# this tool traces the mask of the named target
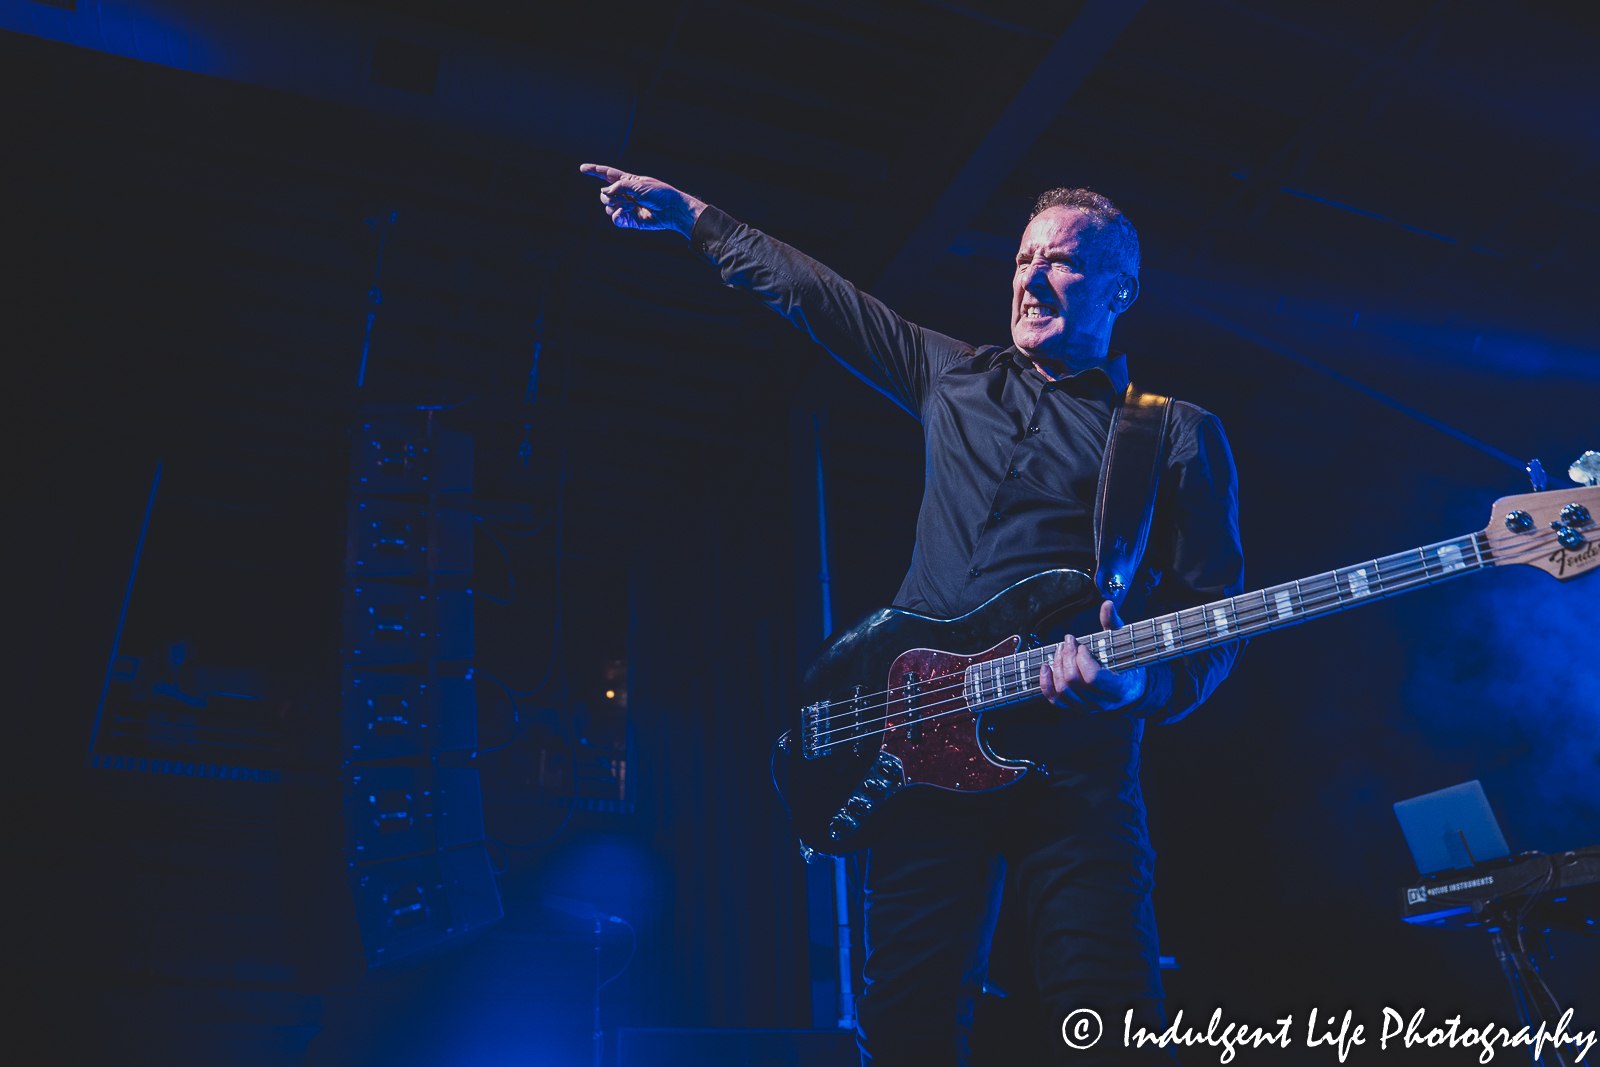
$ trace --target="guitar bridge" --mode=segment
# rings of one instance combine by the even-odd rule
[[[860,732],[866,689],[865,685],[854,685],[849,700],[817,702],[802,708],[802,754],[805,759],[815,759],[830,755],[841,748],[858,757],[866,751],[866,739]]]
[[[833,746],[824,741],[823,737],[829,725],[825,717],[830,702],[823,701],[806,706],[802,711],[801,752],[804,759],[810,760],[831,754]]]

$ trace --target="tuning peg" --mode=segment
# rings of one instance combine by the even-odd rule
[[[1535,458],[1529,460],[1524,468],[1530,480],[1534,492],[1543,492],[1547,485],[1547,476],[1539,459]]]
[[[1600,453],[1593,450],[1587,450],[1568,468],[1568,473],[1571,480],[1581,485],[1592,486],[1600,484]]]

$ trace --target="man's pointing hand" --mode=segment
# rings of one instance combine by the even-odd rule
[[[607,183],[600,193],[600,199],[613,223],[620,228],[647,230],[674,230],[687,237],[707,204],[661,181],[645,176],[631,174],[610,166],[586,163],[580,166],[580,171]]]

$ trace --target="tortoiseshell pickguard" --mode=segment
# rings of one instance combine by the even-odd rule
[[[962,792],[989,790],[1010,784],[1024,773],[1027,767],[998,764],[987,755],[979,739],[979,714],[966,709],[962,690],[963,674],[967,666],[1016,652],[1020,639],[1014,635],[978,655],[964,656],[928,649],[913,649],[898,656],[891,667],[887,686],[893,698],[886,709],[888,720],[882,747],[900,760],[905,772],[906,784],[919,783]],[[918,674],[922,691],[916,705],[924,715],[934,715],[960,705],[959,711],[919,720],[920,739],[911,741],[902,679],[908,671]]]

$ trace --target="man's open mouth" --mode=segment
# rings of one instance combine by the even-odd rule
[[[1022,317],[1026,319],[1037,319],[1054,317],[1055,313],[1053,309],[1039,305],[1028,305],[1023,307]]]

